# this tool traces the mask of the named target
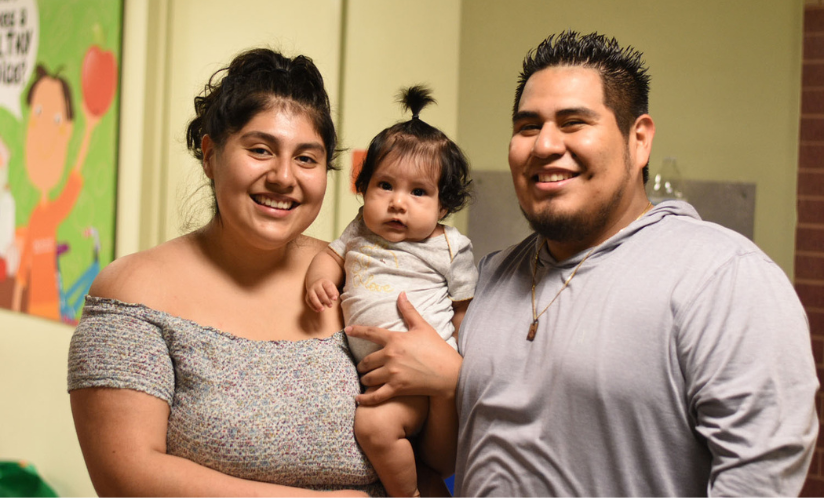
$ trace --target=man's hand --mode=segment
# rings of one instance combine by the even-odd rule
[[[368,387],[380,386],[366,394],[362,394],[357,397],[358,403],[365,405],[374,405],[396,396],[405,395],[421,395],[453,398],[462,361],[461,356],[439,336],[437,332],[425,321],[408,300],[405,293],[400,293],[398,300],[398,307],[408,328],[407,333],[398,333],[375,327],[355,326],[346,327],[345,332],[350,336],[369,340],[384,348],[365,357],[358,365],[358,371],[362,373],[361,382]]]
[[[320,313],[326,308],[330,308],[339,297],[339,291],[335,284],[330,280],[325,278],[321,278],[306,286],[307,288],[306,301],[310,308]]]

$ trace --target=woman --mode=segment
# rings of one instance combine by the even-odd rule
[[[216,72],[195,102],[196,117],[188,126],[187,143],[210,180],[214,195],[214,217],[203,228],[146,251],[121,258],[107,267],[95,281],[70,347],[69,388],[77,433],[92,482],[100,495],[312,495],[311,490],[338,490],[339,495],[357,496],[381,491],[375,473],[355,443],[352,427],[359,382],[345,344],[340,313],[315,314],[303,302],[303,279],[310,261],[327,244],[302,234],[319,213],[337,140],[321,75],[308,57],[289,58],[262,48],[239,54],[226,69]]]

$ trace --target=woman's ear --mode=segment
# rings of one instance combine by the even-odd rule
[[[201,141],[202,161],[202,165],[205,175],[210,179],[214,180],[214,164],[216,152],[215,144],[208,135],[203,135]]]

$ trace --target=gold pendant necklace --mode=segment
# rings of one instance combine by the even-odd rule
[[[536,312],[536,299],[535,295],[536,289],[536,282],[537,270],[539,259],[540,250],[543,245],[549,243],[545,240],[543,244],[539,245],[536,251],[535,260],[532,275],[532,310],[533,320],[529,328],[527,336],[528,341],[533,341],[536,335],[538,326],[539,319],[550,307],[568,285],[583,264],[589,257],[599,246],[593,247],[583,258],[574,269],[570,275],[565,281],[561,289],[556,294],[545,308],[539,313]],[[648,204],[642,213],[633,221],[636,221],[645,215],[654,205],[649,201]]]

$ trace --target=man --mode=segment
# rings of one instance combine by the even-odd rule
[[[567,32],[549,38],[527,56],[516,95],[509,160],[519,204],[535,233],[516,245],[487,257],[481,262],[479,283],[459,335],[459,351],[464,357],[456,392],[458,419],[456,494],[462,496],[673,495],[796,495],[802,487],[819,427],[814,404],[818,386],[805,313],[783,271],[745,237],[703,220],[684,202],[666,202],[653,207],[643,189],[655,128],[647,109],[649,79],[639,53],[601,35]],[[456,361],[439,350],[439,361],[411,342],[414,338],[434,350],[434,343],[404,299],[398,304],[414,328],[410,335],[354,330],[349,333],[376,340],[387,347],[359,365],[366,385],[386,384],[373,395],[360,397],[365,404],[396,393],[429,393],[436,408],[447,399]]]

